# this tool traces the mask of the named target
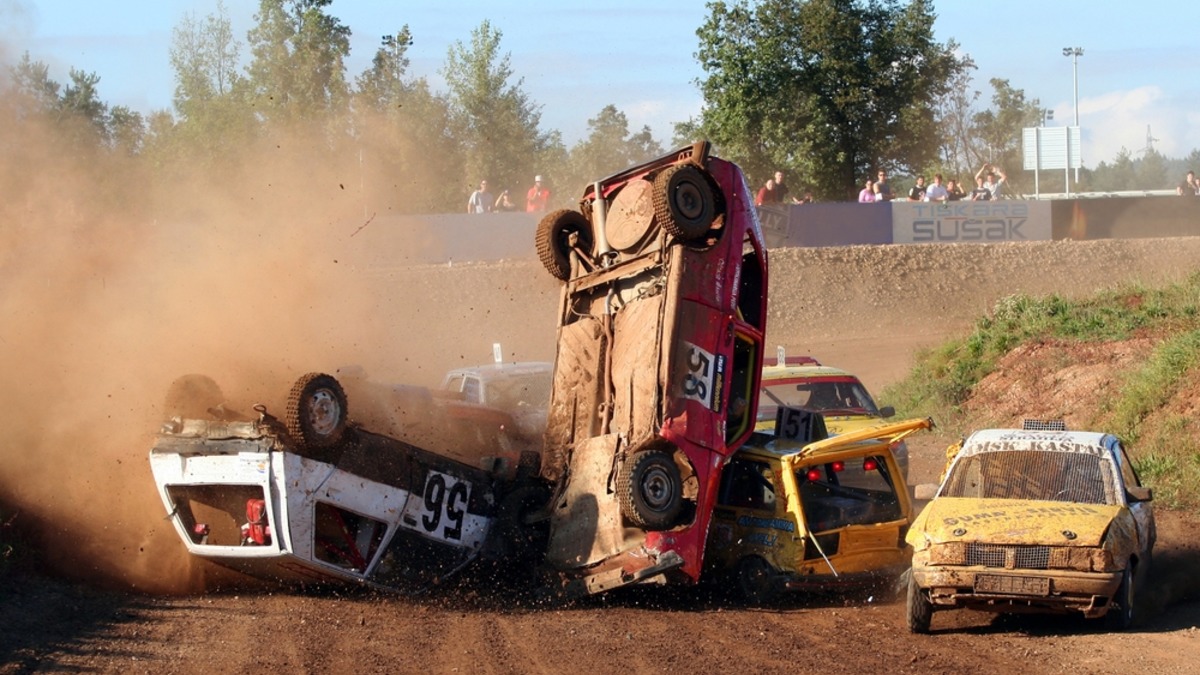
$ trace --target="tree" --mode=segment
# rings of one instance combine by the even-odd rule
[[[247,35],[253,59],[247,69],[252,100],[263,117],[275,121],[318,120],[325,114],[337,111],[346,102],[348,90],[345,80],[344,60],[349,54],[350,28],[323,11],[333,0],[260,0],[255,25]]]
[[[485,21],[472,31],[470,47],[458,41],[450,49],[442,73],[447,81],[453,133],[465,156],[464,165],[466,180],[460,189],[465,189],[484,178],[501,188],[515,188],[531,182],[538,158],[549,148],[549,138],[539,132],[540,110],[521,89],[522,79],[510,84],[513,73],[509,55],[500,52],[501,32]]]
[[[1006,79],[993,78],[989,81],[993,88],[993,108],[976,113],[972,118],[972,132],[977,144],[969,153],[976,156],[976,168],[984,163],[1001,165],[1008,177],[1008,188],[1013,195],[1027,192],[1021,175],[1022,161],[1022,132],[1024,128],[1039,126],[1045,113],[1038,99],[1026,100],[1024,91],[1012,87]]]
[[[611,104],[604,107],[596,117],[588,120],[589,136],[570,150],[570,168],[566,180],[569,185],[580,185],[662,154],[662,146],[653,140],[649,127],[644,127],[638,134],[630,136],[627,116]]]
[[[780,0],[710,2],[711,15],[697,32],[701,44],[697,56],[707,76],[698,83],[707,103],[698,128],[752,174],[766,175],[777,169],[786,170],[821,197],[851,198],[860,177],[876,166],[895,172],[924,166],[936,158],[939,145],[933,106],[967,63],[954,55],[955,43],[939,44],[933,40],[934,14],[929,0]]]
[[[186,119],[202,115],[219,99],[230,95],[241,79],[237,71],[240,43],[233,37],[232,26],[223,1],[218,0],[216,12],[201,20],[188,13],[174,28],[169,57],[175,75],[174,108]]]

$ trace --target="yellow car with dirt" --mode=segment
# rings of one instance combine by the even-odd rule
[[[1142,486],[1124,446],[1114,435],[1067,430],[1060,424],[1027,424],[1025,429],[993,429],[977,431],[965,439],[953,457],[939,490],[914,522],[907,539],[914,549],[907,601],[907,623],[913,633],[928,633],[934,611],[963,608],[1006,613],[1029,612],[1078,613],[1089,618],[1105,617],[1112,628],[1125,629],[1133,623],[1137,587],[1146,578],[1156,534],[1150,489]]]
[[[909,565],[909,551],[904,539],[912,514],[911,501],[892,448],[903,437],[933,425],[929,419],[909,420],[826,438],[820,416],[796,409],[785,408],[780,412],[781,435],[756,434],[733,456],[723,472],[709,535],[708,573],[717,578],[733,578],[745,599],[754,604],[766,603],[783,591],[868,583],[898,577]]]

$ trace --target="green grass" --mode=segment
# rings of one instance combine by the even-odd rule
[[[1156,489],[1156,499],[1167,505],[1200,511],[1200,453],[1196,449],[1196,439],[1200,439],[1200,425],[1185,417],[1156,414],[1183,384],[1200,378],[1200,271],[1183,282],[1156,289],[1132,284],[1075,301],[1058,295],[1043,296],[1013,295],[1000,299],[989,314],[977,320],[969,334],[918,354],[907,378],[882,390],[880,401],[895,406],[900,416],[932,416],[944,432],[956,435],[975,429],[975,423],[962,409],[978,382],[995,370],[1000,358],[1024,343],[1052,340],[1098,343],[1148,337],[1157,342],[1149,358],[1122,375],[1123,383],[1113,391],[1103,409],[1095,411],[1095,429],[1114,433],[1133,448],[1134,459],[1146,482]]]

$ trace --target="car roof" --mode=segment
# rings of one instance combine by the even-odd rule
[[[827,377],[839,377],[857,379],[854,375],[844,370],[829,366],[819,365],[780,365],[764,366],[762,372],[762,380],[778,380]]]
[[[496,364],[490,364],[453,369],[447,372],[447,377],[463,375],[472,375],[487,379],[516,375],[542,374],[541,373],[551,374],[553,370],[553,364],[549,362],[531,361],[529,362],[515,362]]]
[[[963,456],[987,452],[1027,450],[1087,453],[1091,454],[1111,452],[1118,441],[1115,437],[1108,433],[1085,431],[1035,431],[1019,429],[985,429],[974,432],[965,440],[959,453]]]

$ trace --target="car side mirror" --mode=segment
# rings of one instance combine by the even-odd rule
[[[1141,502],[1152,501],[1153,497],[1151,487],[1131,486],[1126,489],[1127,497],[1128,501],[1133,502]]]
[[[885,406],[879,410],[881,417],[886,418],[890,418],[895,416],[896,412],[894,406]]]

